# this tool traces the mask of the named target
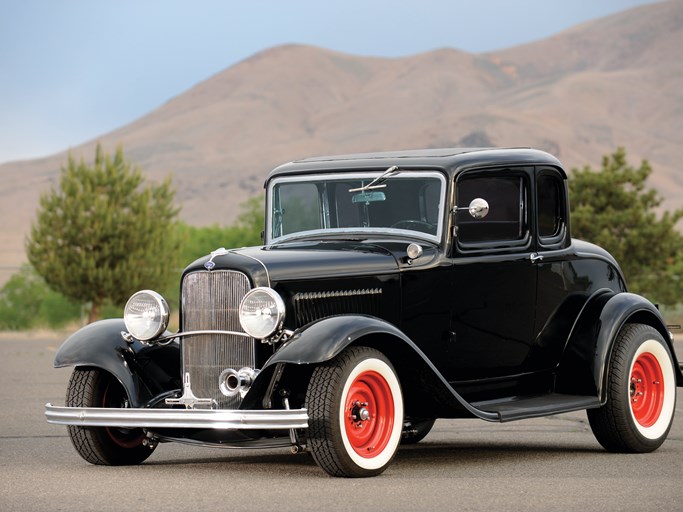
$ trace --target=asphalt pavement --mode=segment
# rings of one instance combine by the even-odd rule
[[[291,455],[287,449],[267,450],[225,450],[163,443],[144,464],[134,467],[98,467],[84,462],[71,446],[65,427],[46,424],[44,417],[44,403],[63,404],[70,369],[52,369],[52,361],[60,340],[46,337],[22,337],[3,334],[0,338],[0,511],[53,511],[188,510],[287,511],[368,510],[378,511],[431,510],[646,511],[683,511],[683,387],[678,390],[677,415],[667,441],[655,453],[638,455],[608,454],[593,438],[584,412],[496,425],[477,420],[438,420],[432,432],[419,445],[402,447],[391,467],[380,476],[369,479],[339,479],[329,477],[316,466],[309,454]],[[677,343],[677,353],[683,357],[683,343]]]

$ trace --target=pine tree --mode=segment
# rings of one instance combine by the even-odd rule
[[[166,271],[175,261],[179,249],[175,226],[179,209],[175,207],[170,177],[158,185],[145,185],[140,169],[131,165],[124,157],[123,150],[119,146],[112,159],[98,143],[93,167],[77,161],[70,154],[66,166],[61,169],[59,186],[41,196],[38,212],[26,242],[27,257],[32,266],[52,289],[77,302],[89,302],[91,306],[89,321],[98,319],[103,303],[108,300],[117,305],[122,305],[133,292],[143,288],[155,288],[163,285]]]
[[[676,227],[677,222],[683,217],[683,209],[662,212],[659,217],[657,212],[663,200],[654,189],[646,189],[646,182],[653,169],[645,159],[637,169],[627,163],[625,149],[619,148],[616,152],[603,158],[602,168],[599,172],[585,166],[582,170],[573,169],[569,180],[570,200],[572,209],[571,224],[572,236],[598,244],[610,252],[620,264],[625,275],[630,291],[644,295],[656,302],[669,305],[680,303],[683,293],[683,237]]]

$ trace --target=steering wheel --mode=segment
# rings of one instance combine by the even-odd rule
[[[431,224],[420,220],[415,220],[409,219],[399,221],[390,226],[392,228],[403,229],[407,229],[411,230],[418,231],[430,234],[436,234],[436,225]]]

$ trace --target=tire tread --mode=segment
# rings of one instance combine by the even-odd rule
[[[315,368],[311,377],[306,396],[306,400],[309,416],[308,440],[312,455],[317,464],[331,476],[340,477],[363,477],[376,475],[384,471],[386,465],[375,470],[355,468],[344,460],[345,449],[341,439],[340,426],[335,420],[337,416],[335,409],[336,400],[334,398],[341,390],[344,385],[344,369],[358,361],[364,356],[383,357],[381,353],[370,347],[354,346],[346,349],[333,359]]]
[[[105,427],[84,427],[76,425],[68,425],[67,430],[73,446],[79,455],[86,461],[95,465],[133,465],[141,463],[151,455],[154,447],[140,446],[129,448],[113,446],[111,441],[106,442]],[[67,388],[65,403],[67,407],[100,407],[101,403],[100,389],[105,379],[112,377],[101,369],[76,368],[73,372]]]
[[[336,360],[339,364],[333,364],[329,362],[316,368],[313,373],[307,394],[307,401],[309,410],[312,417],[309,428],[309,440],[314,459],[319,466],[329,474],[333,476],[346,476],[341,462],[332,444],[335,426],[330,419],[334,416],[332,395],[342,384],[342,374],[341,365],[350,363],[351,355],[359,351],[354,348],[341,353]]]

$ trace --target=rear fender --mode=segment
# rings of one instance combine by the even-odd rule
[[[164,346],[147,345],[135,340],[130,343],[124,340],[121,333],[127,331],[123,319],[111,319],[95,322],[84,327],[72,335],[61,345],[56,354],[54,364],[55,368],[66,367],[93,367],[102,369],[113,375],[125,389],[132,407],[142,407],[155,396],[180,387],[180,356],[177,342]]]
[[[576,394],[596,394],[604,405],[606,399],[607,377],[607,369],[614,342],[622,327],[628,323],[638,323],[651,326],[659,332],[667,344],[672,355],[678,386],[683,386],[683,378],[674,349],[673,344],[661,314],[654,305],[641,296],[629,293],[614,293],[605,289],[595,294],[583,310],[570,336],[558,374],[558,391]]]
[[[601,327],[597,338],[596,357],[593,370],[595,382],[600,384],[602,402],[606,399],[607,367],[616,337],[624,325],[628,323],[635,323],[649,325],[659,332],[667,345],[672,356],[678,386],[683,386],[683,377],[670,335],[665,322],[659,311],[651,302],[639,295],[628,293],[620,293],[608,300],[601,313],[599,321]]]

